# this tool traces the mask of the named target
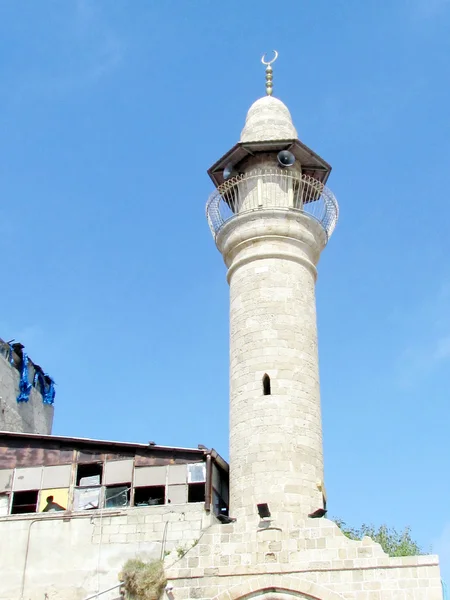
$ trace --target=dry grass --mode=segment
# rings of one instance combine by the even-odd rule
[[[129,600],[159,600],[163,590],[167,582],[164,571],[163,564],[160,560],[148,563],[142,561],[138,559],[129,559],[123,567],[118,579],[124,583],[123,587]]]

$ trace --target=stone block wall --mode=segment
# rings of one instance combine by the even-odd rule
[[[118,574],[127,559],[137,557],[147,561],[164,558],[166,573],[172,590],[163,594],[161,600],[236,600],[258,596],[279,600],[288,600],[293,597],[320,600],[443,600],[437,556],[390,558],[369,537],[359,541],[349,541],[332,521],[306,519],[293,528],[280,522],[264,523],[252,518],[240,523],[220,524],[205,512],[202,503],[173,506],[158,506],[117,511],[94,511],[70,517],[50,514],[10,517],[0,520],[0,554],[2,561],[0,600],[84,600],[97,591],[105,590],[118,584]],[[118,589],[100,596],[100,600],[112,600],[118,597]]]
[[[237,215],[219,231],[218,244],[227,265],[230,288],[230,515],[243,519],[253,514],[257,503],[268,502],[275,517],[281,512],[302,517],[324,506],[319,485],[323,479],[322,436],[315,297],[316,264],[325,241],[323,230],[317,222],[300,214],[266,209],[262,213]],[[270,394],[264,394],[263,379],[267,375],[270,379]]]
[[[257,596],[275,598],[278,593],[284,600],[291,596],[324,600],[443,600],[438,560],[436,556],[424,556],[391,558],[384,553],[380,546],[368,538],[358,541],[348,540],[333,522],[326,520],[310,520],[302,522],[296,529],[285,529],[274,526],[262,527],[258,523],[215,525],[204,532],[197,545],[192,548],[183,559],[167,570],[175,600],[185,600],[192,598],[222,600],[235,600]]]

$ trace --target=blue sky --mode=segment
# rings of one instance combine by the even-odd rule
[[[277,9],[274,1],[167,1],[29,2],[0,2],[0,140],[0,241],[3,260],[0,337],[21,340],[34,360],[45,367],[57,382],[55,434],[188,446],[209,445],[227,457],[228,417],[228,294],[224,266],[207,227],[203,209],[212,187],[205,170],[237,142],[249,105],[265,92],[261,54],[276,48],[281,55],[274,68],[274,93],[289,106],[301,140],[334,165],[329,184],[341,203],[341,220],[320,264],[317,291],[326,473],[330,512],[353,525],[370,522],[410,527],[421,545],[442,553],[443,574],[450,580],[449,454],[450,322],[450,208],[446,180],[450,158],[449,0],[298,1]]]

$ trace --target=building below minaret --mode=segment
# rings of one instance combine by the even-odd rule
[[[126,587],[117,580],[127,558],[158,562],[164,569],[163,586],[145,599],[159,600],[443,600],[438,557],[431,555],[390,558],[372,539],[349,540],[335,522],[325,518],[333,500],[325,495],[315,289],[320,255],[329,242],[338,220],[338,204],[327,183],[332,167],[299,139],[287,106],[274,96],[273,61],[262,59],[266,67],[266,95],[251,105],[238,143],[207,171],[216,187],[207,203],[207,220],[216,245],[226,265],[230,296],[230,465],[213,450],[200,445],[194,449],[138,444],[0,431],[0,552],[3,560],[0,599],[115,600]]]

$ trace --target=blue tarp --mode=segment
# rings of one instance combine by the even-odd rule
[[[22,350],[22,361],[20,373],[19,390],[19,394],[17,398],[17,402],[28,402],[33,384],[35,387],[37,382],[40,383],[43,402],[45,404],[53,405],[55,397],[55,388],[53,379],[47,374],[42,372],[37,366],[32,385],[29,381],[29,375],[28,366],[29,360],[27,354]],[[10,363],[14,364],[13,354],[14,350],[10,344]]]
[[[28,379],[28,358],[27,353],[23,352],[21,369],[19,385],[19,394],[17,398],[17,402],[28,402],[32,386]]]
[[[42,371],[36,371],[34,378],[34,385],[39,380],[41,387],[41,391],[43,399],[43,403],[51,405],[54,403],[55,391],[54,382],[51,377],[47,374],[42,373]]]

